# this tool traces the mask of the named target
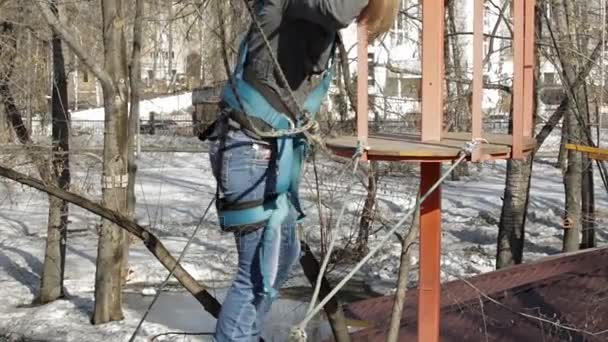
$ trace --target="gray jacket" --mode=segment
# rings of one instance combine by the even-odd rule
[[[318,84],[318,80],[326,68],[338,30],[344,28],[354,21],[367,4],[369,0],[263,0],[257,18],[269,41],[273,51],[300,105],[302,105],[309,92]],[[288,114],[292,112],[282,104],[290,103],[287,89],[281,86],[281,82],[259,30],[252,25],[249,36],[248,58],[245,65],[245,79],[254,85],[278,111]]]

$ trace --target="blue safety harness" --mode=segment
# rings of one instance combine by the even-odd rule
[[[261,120],[276,130],[287,130],[300,125],[306,120],[302,116],[294,124],[287,115],[278,111],[250,84],[243,78],[244,66],[247,59],[248,41],[246,37],[241,44],[238,56],[238,61],[231,84],[226,85],[221,96],[223,101],[231,108],[238,111],[242,111],[247,115]],[[275,158],[278,170],[276,182],[275,195],[288,195],[291,203],[299,213],[298,221],[305,217],[299,198],[299,189],[302,167],[307,154],[308,146],[306,139],[301,135],[276,138],[277,149]],[[219,213],[222,227],[240,226],[268,220],[275,208],[267,205],[259,205],[251,208],[235,210],[225,210]],[[333,63],[335,48],[335,43],[330,58],[319,85],[308,95],[303,105],[303,109],[313,118],[320,109],[323,100],[326,96],[334,74]],[[238,95],[234,93],[233,86],[236,90]]]
[[[276,147],[271,165],[275,165],[277,169],[274,193],[269,197],[251,207],[234,209],[217,209],[221,227],[229,231],[231,227],[242,227],[265,222],[264,233],[261,241],[259,259],[262,278],[262,292],[272,298],[277,297],[277,291],[273,288],[277,273],[278,254],[277,245],[281,240],[281,225],[290,213],[290,203],[298,213],[297,222],[305,217],[299,198],[299,188],[302,169],[308,150],[308,143],[303,135],[299,134],[276,138]],[[252,85],[245,81],[243,75],[245,63],[247,59],[248,37],[244,38],[241,44],[238,56],[238,61],[231,84],[226,85],[221,96],[224,103],[233,110],[242,112],[246,115],[263,121],[273,129],[279,131],[301,126],[308,119],[300,115],[294,124],[287,115],[276,110]],[[336,44],[334,43],[328,63],[319,85],[308,95],[303,105],[303,109],[309,113],[310,119],[314,119],[315,114],[319,111],[323,100],[327,94],[334,73],[333,62]]]

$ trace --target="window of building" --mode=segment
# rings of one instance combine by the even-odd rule
[[[555,73],[551,72],[545,72],[543,76],[545,85],[554,85],[556,82],[555,77]]]
[[[417,100],[421,100],[421,78],[417,77],[409,77],[400,79],[401,89],[401,97]]]
[[[375,64],[374,66],[375,60],[375,56],[374,52],[369,52],[368,55],[368,86],[373,88],[375,85]]]
[[[400,82],[398,75],[389,71],[387,71],[387,75],[384,90],[384,96],[391,97],[399,97],[400,95]]]

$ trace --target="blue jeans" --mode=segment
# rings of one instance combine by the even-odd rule
[[[288,200],[287,195],[283,194],[275,198],[276,211],[284,212],[284,215],[274,216],[268,221],[261,223],[252,223],[248,230],[234,232],[238,256],[238,270],[224,302],[216,326],[214,340],[219,342],[230,341],[259,341],[261,334],[264,320],[281,287],[287,279],[291,268],[299,259],[300,245],[296,232],[296,223],[297,213]],[[240,131],[233,130],[220,135],[219,139],[211,142],[210,155],[213,172],[218,184],[218,196],[231,201],[245,203],[262,199],[267,195],[272,183],[273,168],[270,156],[270,149],[266,142],[254,140]]]

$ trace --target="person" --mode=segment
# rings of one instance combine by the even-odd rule
[[[221,96],[221,109],[215,122],[200,135],[201,140],[209,140],[212,171],[217,183],[216,206],[220,226],[225,231],[234,233],[238,255],[238,270],[222,306],[214,334],[214,341],[256,341],[260,339],[265,317],[300,253],[300,245],[295,226],[304,216],[298,195],[300,175],[309,144],[302,132],[292,133],[312,121],[328,91],[333,74],[333,61],[340,30],[356,20],[365,20],[371,37],[375,37],[391,28],[398,9],[399,0],[257,0],[253,10],[258,26],[253,22],[241,44],[236,67]]]

